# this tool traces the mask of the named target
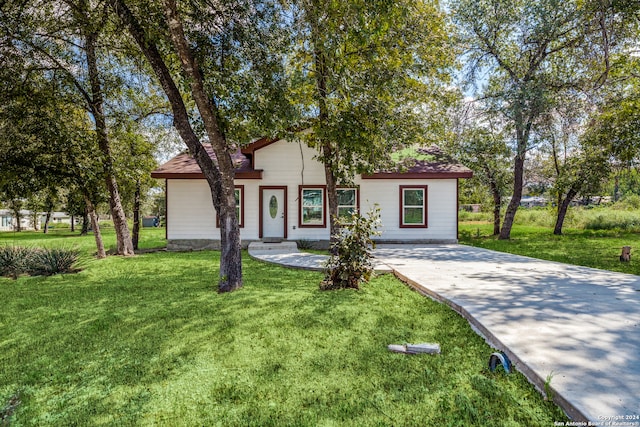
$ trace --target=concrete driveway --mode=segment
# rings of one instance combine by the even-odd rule
[[[505,352],[515,364],[541,391],[547,379],[554,392],[554,400],[576,421],[590,422],[594,425],[617,425],[640,426],[640,276],[617,273],[539,260],[460,245],[382,245],[375,250],[375,257],[390,266],[397,275],[421,291],[450,305],[468,319],[494,347]]]

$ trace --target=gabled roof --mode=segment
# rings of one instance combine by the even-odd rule
[[[396,167],[371,174],[361,176],[366,179],[387,179],[466,178],[472,177],[473,173],[469,168],[457,163],[443,153],[441,149],[434,145],[430,147],[417,149],[414,158],[403,158]],[[204,175],[193,157],[187,152],[183,152],[167,162],[151,173],[152,178],[175,179],[204,179]],[[256,151],[274,143],[280,139],[261,138],[233,153],[232,157],[236,165],[236,179],[262,179],[262,170],[254,169]],[[210,156],[215,160],[215,156],[210,144],[203,144]]]

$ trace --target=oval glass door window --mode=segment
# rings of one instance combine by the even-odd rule
[[[278,211],[278,203],[277,199],[275,195],[272,195],[269,202],[269,212],[272,219],[275,219]]]

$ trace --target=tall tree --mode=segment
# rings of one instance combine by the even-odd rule
[[[50,70],[56,77],[67,81],[91,116],[94,126],[102,163],[103,175],[110,197],[109,201],[118,243],[118,253],[122,255],[133,255],[133,247],[116,180],[105,108],[105,98],[104,83],[106,79],[104,71],[100,69],[99,46],[108,17],[105,5],[101,3],[93,3],[86,0],[63,0],[51,2],[9,0],[0,4],[0,24],[6,40],[10,40],[3,50],[27,57],[41,68]]]
[[[5,73],[0,82],[5,97],[0,108],[0,191],[14,198],[21,199],[48,188],[77,188],[95,202],[101,197],[102,189],[99,182],[104,182],[102,178],[100,159],[94,155],[96,148],[94,126],[84,110],[76,105],[74,98],[66,96],[60,85],[60,81],[47,69],[41,69],[38,63],[33,64],[25,58],[13,61],[10,73]],[[106,256],[103,249],[98,244],[98,257]],[[7,71],[6,67],[0,67],[0,73]],[[100,236],[96,235],[96,242],[101,241]]]
[[[610,169],[609,160],[611,151],[608,144],[603,144],[595,138],[586,137],[585,132],[588,127],[587,120],[594,109],[592,103],[586,98],[573,94],[563,93],[563,101],[543,117],[536,136],[541,141],[538,154],[544,158],[542,170],[543,177],[548,177],[551,183],[550,190],[555,197],[556,219],[553,233],[557,235],[561,234],[568,209],[578,195],[591,195],[598,192],[604,179],[608,176]]]
[[[482,107],[478,108],[473,104],[466,105],[456,119],[457,124],[454,139],[449,143],[447,148],[456,158],[475,172],[473,179],[478,180],[483,186],[489,190],[493,205],[493,234],[498,235],[500,231],[502,200],[505,195],[509,180],[509,168],[508,159],[511,153],[507,144],[508,138],[507,133],[500,120],[483,111]]]
[[[493,102],[493,108],[501,113],[510,121],[513,128],[515,144],[513,194],[507,207],[499,239],[508,239],[523,192],[525,159],[542,116],[554,105],[555,95],[562,90],[586,88],[603,82],[608,72],[608,60],[615,38],[611,23],[616,12],[605,2],[593,2],[546,0],[527,1],[523,0],[454,0],[451,4],[455,21],[459,26],[472,76],[488,71],[490,75],[489,82],[484,91],[484,97]]]
[[[238,222],[235,209],[234,166],[231,156],[241,142],[261,128],[267,133],[274,134],[278,115],[287,112],[280,70],[282,61],[276,45],[271,42],[279,33],[281,21],[275,22],[270,19],[275,10],[269,2],[259,3],[240,0],[223,3],[198,1],[178,4],[173,0],[166,0],[161,3],[112,0],[111,5],[145,56],[168,99],[172,109],[174,125],[200,167],[209,185],[214,207],[220,220],[221,246],[220,274],[218,288],[220,292],[232,291],[242,286],[241,246]],[[215,160],[209,157],[196,132],[202,129],[213,149]],[[186,96],[180,87],[188,87],[189,99],[197,108],[196,120],[192,120],[192,115],[184,100]],[[174,58],[178,58],[181,75],[172,74]]]
[[[291,3],[296,47],[290,61],[292,102],[298,108],[299,120],[291,127],[306,130],[298,135],[319,152],[318,157],[324,165],[332,236],[336,235],[338,209],[337,186],[351,184],[356,173],[371,172],[391,163],[390,153],[404,145],[432,140],[437,126],[435,115],[441,120],[444,115],[437,113],[439,104],[447,99],[442,83],[447,81],[455,57],[448,35],[446,19],[435,1],[375,1],[354,0],[339,2],[300,0]]]

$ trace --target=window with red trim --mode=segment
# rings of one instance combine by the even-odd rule
[[[244,185],[235,187],[236,213],[239,227],[244,227]],[[220,228],[219,216],[216,219],[216,227]]]
[[[326,186],[299,186],[299,227],[326,227]]]
[[[400,186],[400,228],[427,228],[427,186]]]

